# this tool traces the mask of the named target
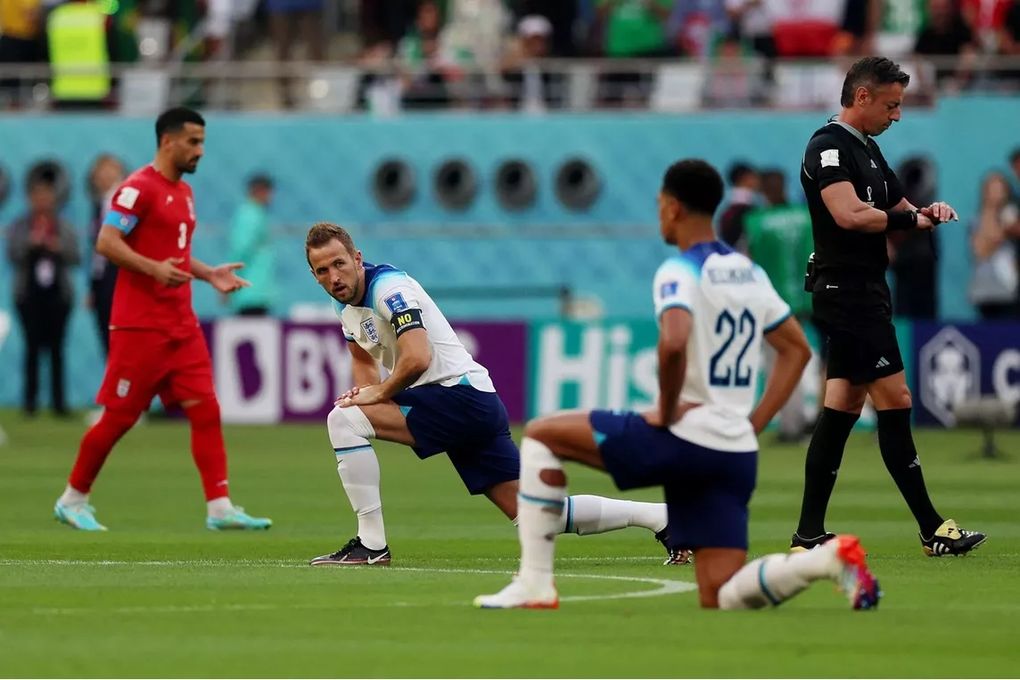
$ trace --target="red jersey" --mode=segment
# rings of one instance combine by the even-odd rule
[[[115,227],[125,233],[125,242],[139,254],[158,261],[174,257],[183,259],[177,268],[190,272],[191,239],[196,224],[192,190],[185,181],[169,181],[150,164],[131,174],[113,195],[104,225]],[[165,286],[151,276],[120,268],[113,297],[110,328],[143,328],[169,330],[195,327],[198,323],[192,307],[190,282],[174,287]]]

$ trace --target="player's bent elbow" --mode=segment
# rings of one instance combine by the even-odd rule
[[[104,230],[101,230],[97,238],[95,248],[96,253],[108,259],[112,256],[111,252],[112,240]]]
[[[419,376],[427,371],[431,362],[431,353],[427,347],[423,351],[417,352],[407,357],[407,366],[409,371]]]

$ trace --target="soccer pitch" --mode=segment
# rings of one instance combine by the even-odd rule
[[[0,454],[0,676],[334,676],[495,677],[838,676],[1016,676],[1020,655],[1015,626],[1020,612],[1020,492],[1020,433],[1001,434],[998,446],[1014,455],[1003,462],[976,459],[977,433],[921,431],[916,436],[929,485],[939,510],[990,537],[970,558],[924,558],[910,516],[882,464],[873,435],[853,435],[829,515],[829,530],[859,533],[886,594],[877,612],[855,612],[825,583],[777,609],[754,612],[708,612],[698,609],[692,567],[664,567],[661,547],[640,528],[593,537],[564,536],[558,543],[558,584],[563,600],[559,611],[482,611],[471,608],[472,597],[501,588],[517,565],[516,530],[483,498],[470,498],[444,456],[422,462],[400,445],[379,445],[388,535],[393,567],[309,568],[307,559],[339,548],[356,531],[323,426],[227,427],[232,497],[254,513],[272,517],[276,525],[266,533],[215,533],[205,530],[200,483],[189,456],[186,424],[153,420],[129,433],[109,459],[92,497],[108,534],[77,533],[51,519],[53,501],[62,489],[84,427],[78,421],[26,420],[6,411],[0,417],[9,439]],[[752,554],[784,550],[799,510],[804,447],[771,446],[766,435],[752,511]],[[607,477],[575,466],[568,469],[572,493],[616,494]],[[655,501],[658,493],[647,491],[629,497]]]

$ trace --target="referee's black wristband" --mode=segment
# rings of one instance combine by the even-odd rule
[[[910,210],[904,211],[884,211],[887,215],[887,223],[886,232],[912,230],[917,227],[917,212]]]

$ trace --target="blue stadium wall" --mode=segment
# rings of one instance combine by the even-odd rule
[[[664,166],[682,156],[701,156],[723,168],[737,158],[786,170],[794,198],[800,193],[797,177],[802,149],[812,131],[825,122],[825,113],[782,113],[761,111],[672,116],[635,113],[545,116],[435,114],[384,119],[361,117],[280,117],[246,114],[209,116],[206,156],[193,178],[199,222],[194,254],[209,261],[221,261],[226,254],[225,231],[233,210],[244,195],[243,178],[258,169],[273,173],[279,184],[272,212],[277,236],[279,295],[273,309],[282,316],[296,303],[325,301],[307,272],[302,249],[302,232],[313,220],[332,220],[350,227],[369,261],[389,261],[411,272],[427,287],[570,285],[578,294],[599,296],[613,318],[640,318],[650,313],[649,278],[667,250],[657,239],[655,194]],[[970,268],[966,221],[976,210],[979,179],[989,168],[1004,167],[1007,152],[1020,143],[1020,100],[993,98],[946,99],[935,110],[906,110],[903,122],[879,139],[892,166],[911,155],[925,154],[937,164],[939,195],[957,206],[965,221],[940,230],[939,311],[943,319],[966,320],[974,316],[965,294]],[[87,116],[0,116],[0,163],[14,179],[10,197],[0,208],[0,224],[5,225],[24,210],[22,178],[30,164],[50,157],[67,166],[73,188],[64,215],[79,227],[83,242],[88,209],[84,186],[86,170],[97,153],[110,151],[134,168],[151,160],[154,138],[151,120]],[[88,404],[97,385],[102,364],[92,318],[82,306],[87,266],[77,271],[78,302],[70,333],[69,397],[74,405]],[[591,161],[601,176],[603,191],[586,212],[571,212],[558,202],[551,187],[559,163],[576,155]],[[432,195],[432,172],[442,160],[459,156],[468,160],[479,176],[477,200],[460,213],[443,208]],[[385,212],[372,198],[371,177],[378,163],[389,156],[407,159],[416,172],[418,191],[408,209]],[[20,391],[21,337],[12,313],[10,265],[0,261],[0,316],[5,312],[13,328],[0,348],[0,405],[16,405]],[[556,315],[555,299],[509,299],[494,301],[453,298],[442,302],[451,317],[537,319]],[[538,194],[534,206],[515,213],[502,209],[491,187],[496,166],[510,157],[528,161],[537,172]],[[204,284],[195,285],[195,305],[203,318],[227,313]]]

